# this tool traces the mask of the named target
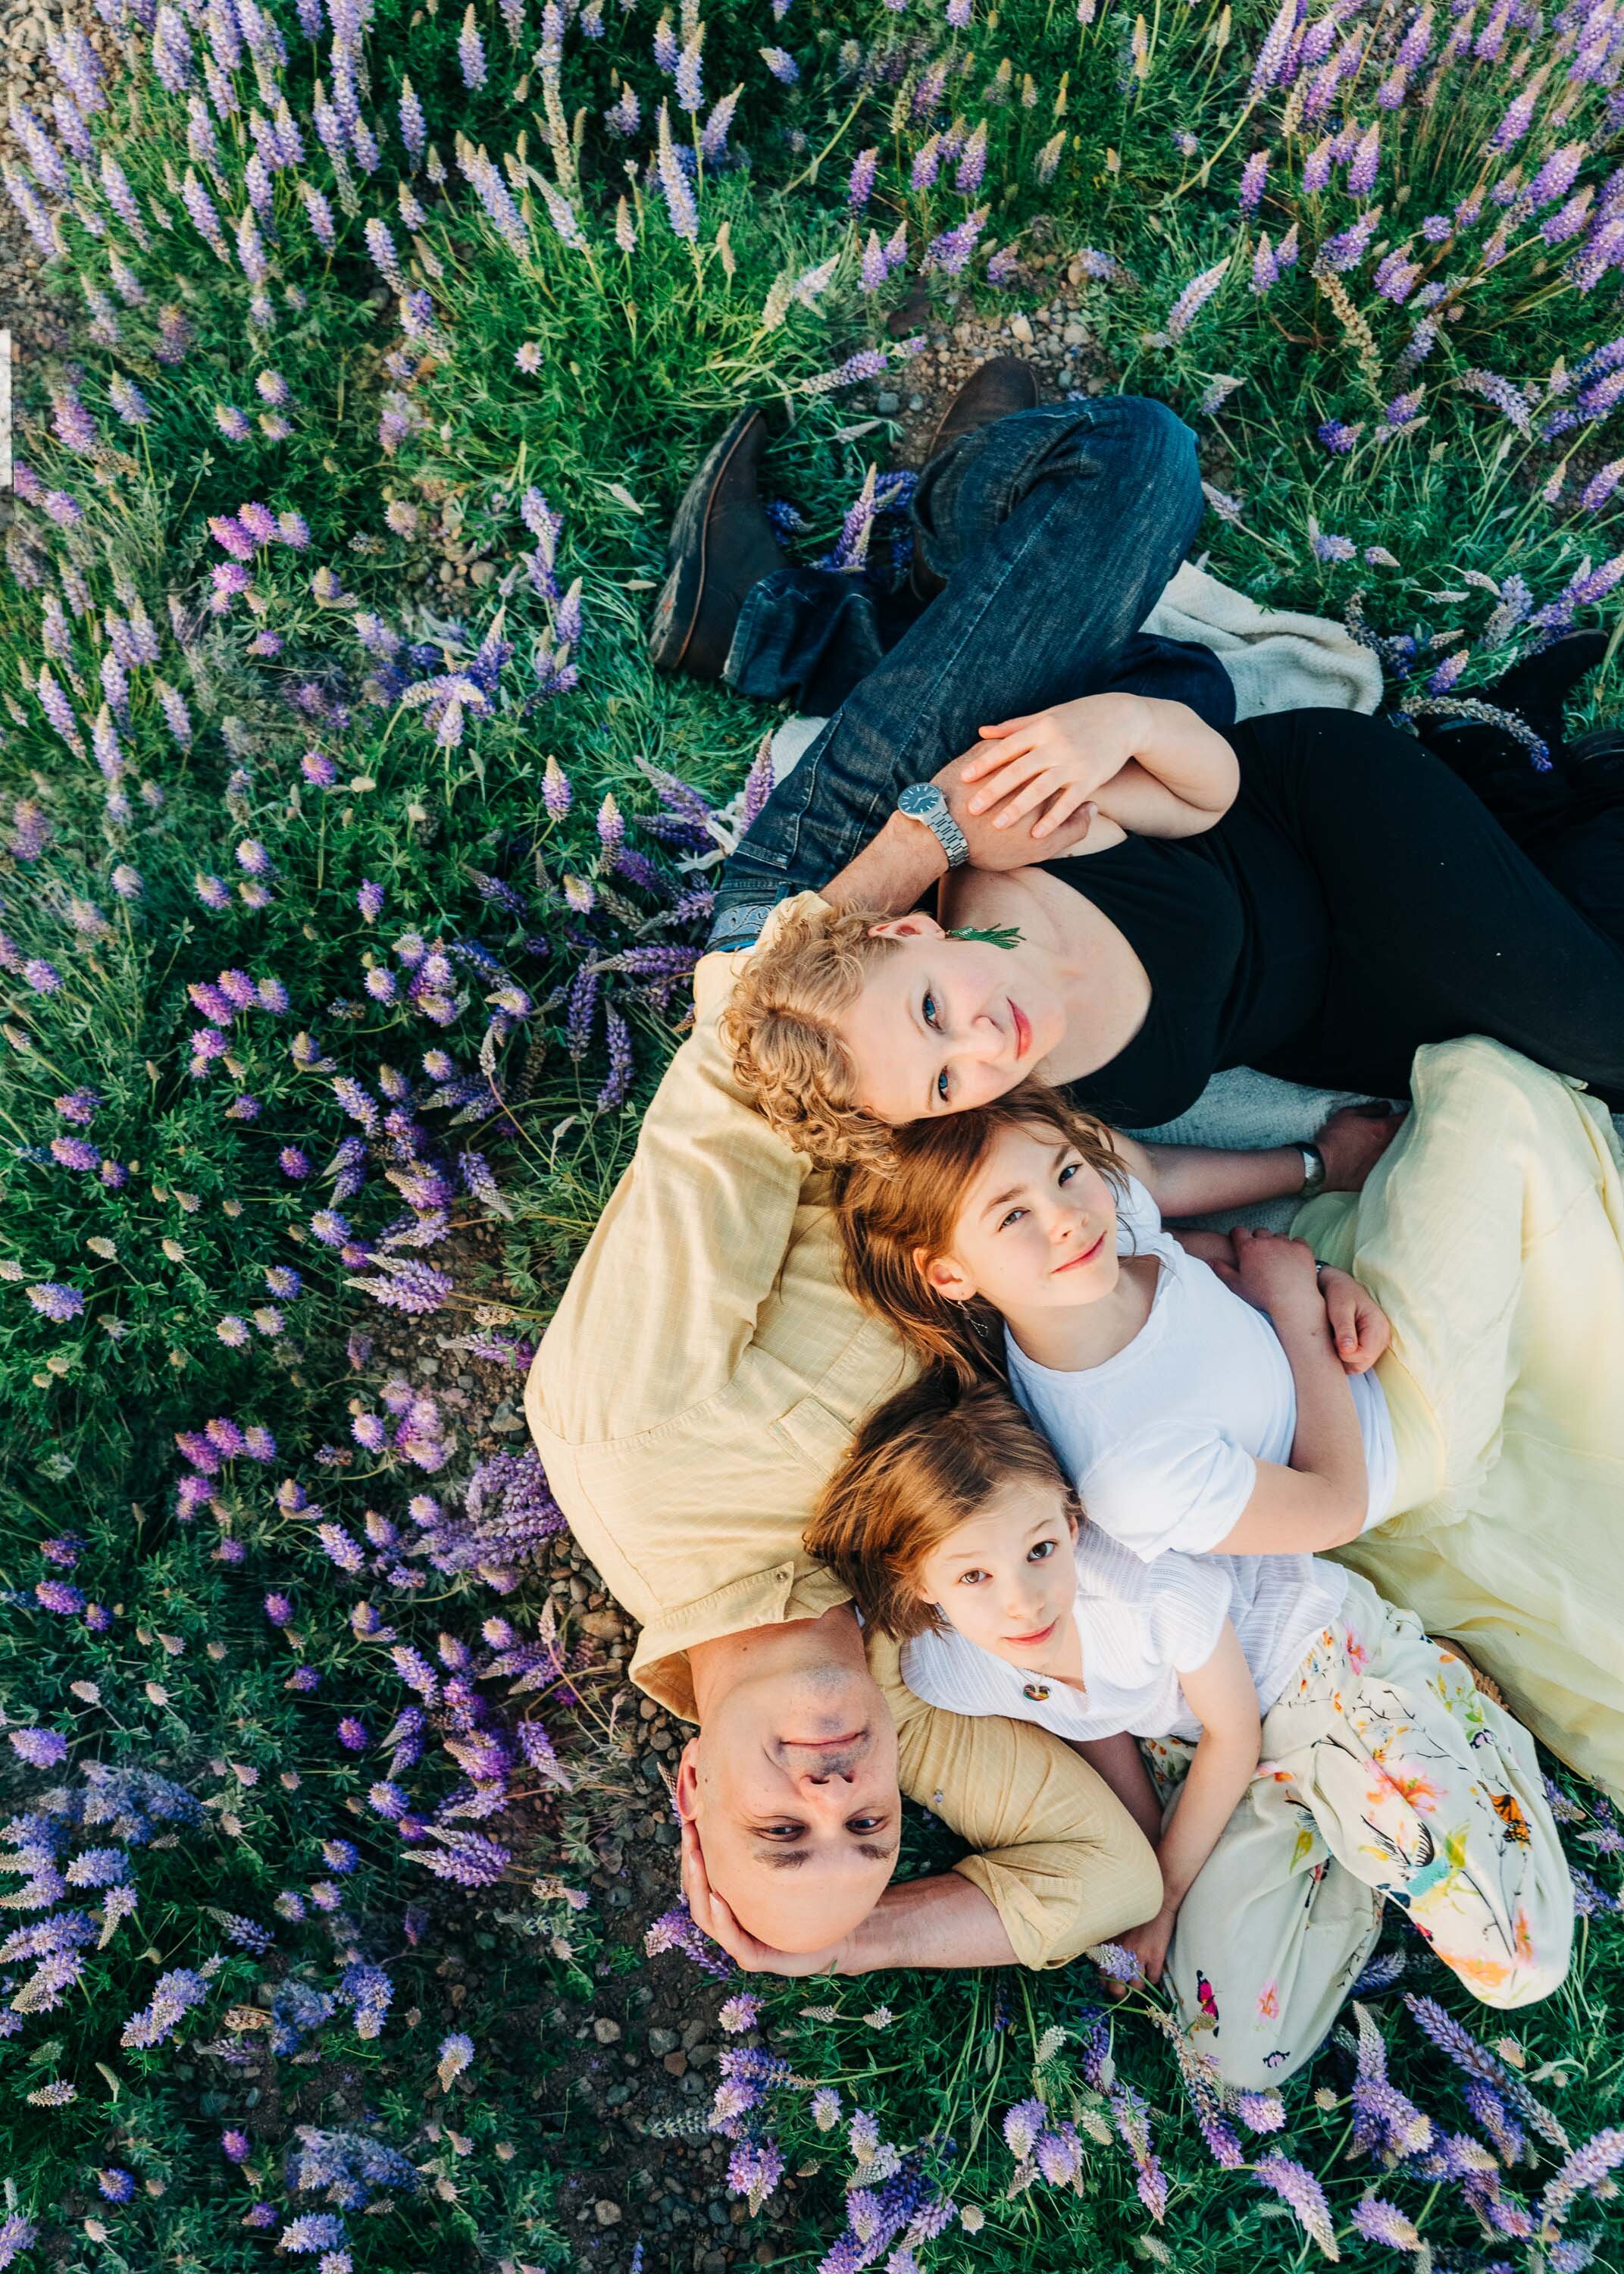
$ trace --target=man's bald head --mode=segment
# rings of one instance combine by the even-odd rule
[[[884,1891],[894,1869],[901,1828],[895,1728],[884,1698],[867,1669],[849,1608],[778,1631],[770,1646],[738,1656],[726,1681],[707,1683],[701,1731],[684,1751],[678,1782],[677,1807],[698,1833],[708,1880],[748,1933],[779,1951],[804,1954],[834,1946],[861,1924]],[[830,1619],[838,1617],[838,1649],[828,1649]]]

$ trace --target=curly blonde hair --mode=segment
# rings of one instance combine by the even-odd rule
[[[876,910],[817,908],[785,916],[774,936],[745,960],[720,1025],[736,1078],[770,1123],[798,1149],[822,1163],[883,1165],[891,1158],[892,1131],[856,1101],[857,1067],[840,1030],[840,1019],[857,998],[872,968],[898,950],[899,942],[872,929],[888,919]]]

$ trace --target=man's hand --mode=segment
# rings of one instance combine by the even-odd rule
[[[1236,1256],[1236,1289],[1248,1300],[1267,1312],[1277,1326],[1286,1320],[1312,1327],[1325,1321],[1325,1301],[1318,1283],[1316,1261],[1307,1242],[1264,1231],[1238,1226],[1231,1235]]]
[[[699,1930],[718,1944],[744,1971],[797,1977],[841,1970],[848,1951],[846,1939],[820,1951],[789,1954],[757,1940],[741,1925],[725,1900],[709,1884],[696,1826],[687,1820],[681,1826],[681,1883],[691,1916]]]
[[[1350,1375],[1367,1372],[1389,1346],[1392,1337],[1390,1321],[1363,1284],[1336,1267],[1322,1266],[1318,1276],[1326,1313],[1344,1371]]]
[[[1402,1125],[1405,1113],[1389,1111],[1379,1103],[1342,1108],[1330,1118],[1312,1140],[1325,1161],[1327,1191],[1357,1192]]]
[[[989,815],[994,828],[1006,832],[1029,817],[1029,826],[1018,834],[1045,841],[1081,812],[1101,787],[1114,779],[1134,754],[1136,740],[1143,739],[1144,705],[1120,692],[1079,698],[980,729],[984,741],[961,768],[960,781],[975,787],[966,807],[971,815]]]

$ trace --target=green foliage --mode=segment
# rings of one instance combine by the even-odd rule
[[[928,329],[1004,308],[1075,310],[1090,360],[1195,422],[1209,473],[1214,568],[1252,591],[1340,612],[1361,584],[1402,699],[1470,688],[1538,632],[1605,599],[1617,573],[1618,56],[1605,6],[1456,16],[1237,6],[833,4],[801,17],[748,0],[714,11],[691,116],[637,5],[475,10],[483,69],[436,4],[335,7],[318,45],[293,13],[109,4],[127,53],[102,102],[69,56],[97,162],[24,145],[12,191],[60,282],[75,352],[24,389],[19,502],[0,586],[0,783],[6,794],[0,1185],[0,1701],[11,1728],[59,1733],[62,1766],[0,1747],[19,1858],[4,1928],[88,1916],[78,1970],[26,1992],[39,1954],[0,1960],[0,2088],[19,2219],[58,2268],[245,2269],[328,2195],[284,2163],[301,2124],[403,2150],[422,2185],[381,2184],[330,2254],[365,2269],[567,2264],[558,2173],[577,2154],[549,2013],[635,1962],[587,1881],[631,1783],[600,1658],[543,1608],[547,1503],[534,1475],[490,1468],[459,1367],[487,1405],[519,1367],[635,1141],[636,1111],[671,1047],[730,812],[769,719],[722,690],[652,675],[642,644],[672,508],[698,456],[741,400],[773,407],[769,479],[801,513],[805,556],[827,554],[887,431],[843,396],[859,372],[906,392],[910,350],[883,322],[922,283]],[[1283,2201],[1213,2159],[1143,1996],[1101,2025],[1083,1968],[1037,1980],[923,1977],[774,1989],[770,2040],[974,2211],[921,2265],[1302,2264],[1316,2250]],[[1488,2187],[1348,2157],[1350,2052],[1337,2047],[1287,2093],[1288,2153],[1320,2175],[1345,2255],[1380,2256],[1348,2220],[1376,2178],[1447,2265],[1566,2262]],[[1507,2063],[1560,2107],[1574,2140],[1620,2120],[1615,2037],[1624,1949],[1613,1889],[1597,1891],[1566,1992],[1517,2023]],[[821,2260],[876,2158],[852,2162],[797,2084],[767,2096],[799,2193],[776,2192],[786,2263]],[[1385,2003],[1394,2078],[1443,2133],[1483,2127],[1440,2053]],[[1034,2090],[1085,2143],[1076,2186],[1019,2173],[1001,2126]],[[86,1771],[145,1770],[192,1797],[182,1821],[84,1823]],[[488,1837],[507,1858],[472,1898],[415,1858]],[[199,1986],[157,2043],[128,2040],[165,1977]],[[1575,1853],[1616,1878],[1617,1828],[1601,1811],[1573,1818]],[[125,1853],[138,1909],[82,1881],[72,1856]],[[302,1988],[313,2019],[272,2056],[264,2017]],[[1560,2158],[1532,2134],[1540,2164],[1501,2172],[1507,2197],[1530,2198]],[[481,1725],[509,1748],[503,1787],[468,1768]],[[370,1796],[396,1782],[427,1832],[405,1840]],[[460,2030],[477,2057],[442,2087],[440,2044]],[[391,1372],[432,1347],[446,1369],[431,1389]],[[132,2202],[102,2201],[97,2170],[134,2174]],[[1591,2180],[1571,2214],[1576,2252],[1594,2228]],[[242,2168],[220,2153],[225,2126],[253,2135]],[[538,1706],[576,1788],[545,1765]]]

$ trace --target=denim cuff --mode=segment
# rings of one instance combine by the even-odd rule
[[[737,902],[720,910],[716,916],[707,944],[707,952],[733,950],[753,943],[759,935],[778,900]]]

